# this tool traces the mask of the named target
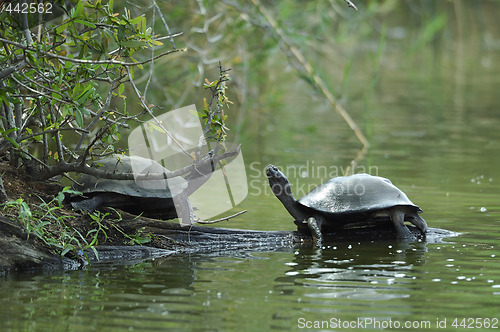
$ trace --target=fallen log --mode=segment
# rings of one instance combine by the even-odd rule
[[[80,263],[70,259],[65,258],[55,255],[38,243],[33,239],[29,239],[23,229],[17,224],[0,215],[0,275],[4,275],[12,271],[50,270],[73,269],[80,267]]]
[[[96,246],[93,250],[87,249],[80,259],[68,259],[52,253],[38,241],[32,237],[28,239],[23,229],[15,223],[0,215],[0,275],[16,271],[72,269],[79,268],[87,263],[94,264],[132,264],[149,259],[187,252],[210,253],[239,251],[243,250],[272,251],[282,249],[313,245],[312,236],[308,234],[295,231],[261,231],[202,226],[181,226],[177,223],[138,217],[124,213],[119,221],[111,219],[107,220],[108,226],[118,227],[123,234],[136,234],[139,230],[144,234],[148,234],[152,240],[147,246],[138,246],[110,245]],[[324,244],[334,243],[359,242],[395,239],[396,234],[391,224],[386,227],[377,227],[342,230],[331,233],[324,234]],[[446,237],[456,236],[456,233],[438,229],[430,228],[424,241],[437,242],[441,241]],[[408,226],[412,233],[419,235],[419,230],[413,226]]]

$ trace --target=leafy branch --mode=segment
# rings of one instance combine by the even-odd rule
[[[66,12],[67,17],[55,23],[44,23],[36,36],[30,29],[17,29],[17,23],[5,13],[0,13],[0,30],[4,32],[0,37],[0,156],[7,155],[13,164],[20,161],[37,179],[45,179],[71,172],[87,173],[92,175],[120,179],[132,179],[132,174],[112,174],[88,166],[87,160],[125,151],[118,144],[122,135],[122,129],[127,129],[143,122],[145,115],[155,120],[154,106],[146,100],[147,84],[143,93],[134,81],[135,71],[143,69],[143,65],[152,64],[160,58],[187,51],[187,48],[175,48],[174,38],[182,33],[171,33],[165,18],[154,0],[153,4],[168,32],[168,36],[155,35],[152,28],[147,26],[145,15],[134,16],[125,8],[122,13],[114,12],[114,0],[104,4],[100,0],[91,2],[78,1],[74,7]],[[139,110],[129,111],[125,90],[127,86],[131,87],[141,106]],[[208,125],[206,133],[216,127],[226,130],[223,116],[209,119],[218,123]],[[195,169],[195,165],[189,165],[168,175],[173,176],[186,174]],[[232,155],[238,151],[224,151],[216,157],[217,161]],[[207,163],[210,156],[196,155],[196,162]],[[21,16],[22,26],[26,27],[31,14]],[[171,49],[163,50],[163,39],[170,39]],[[224,135],[217,135],[222,140]]]

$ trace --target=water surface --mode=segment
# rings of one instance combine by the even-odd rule
[[[378,327],[398,328],[397,324],[436,329],[438,325],[452,331],[456,324],[485,324],[499,328],[500,278],[500,130],[499,94],[500,88],[500,36],[487,28],[482,32],[472,31],[470,35],[446,35],[410,54],[404,41],[389,40],[376,73],[370,60],[373,48],[369,42],[360,46],[348,85],[344,103],[368,137],[371,147],[359,162],[359,168],[389,178],[423,209],[429,226],[462,233],[442,241],[406,244],[395,241],[338,243],[328,243],[322,248],[282,248],[272,252],[235,252],[205,255],[178,255],[130,266],[99,266],[85,270],[8,276],[0,281],[0,325],[5,330],[41,331],[138,330],[150,331],[170,329],[215,330],[295,330],[320,324],[323,329],[348,330],[352,327]],[[345,124],[306,83],[284,67],[279,67],[269,78],[269,86],[280,86],[280,103],[272,103],[257,111],[250,106],[240,132],[249,181],[249,196],[236,210],[247,209],[248,213],[227,223],[227,227],[268,230],[293,230],[292,220],[276,198],[271,195],[262,169],[269,163],[301,171],[289,175],[295,193],[326,180],[313,172],[324,164],[341,173],[359,151],[360,145]],[[329,78],[327,58],[318,57],[317,68],[326,68],[322,75]],[[284,58],[277,55],[268,58],[268,63],[283,64]],[[480,9],[467,7],[470,20]],[[488,8],[499,8],[487,1]]]

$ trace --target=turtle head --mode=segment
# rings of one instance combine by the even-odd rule
[[[286,176],[276,167],[272,165],[268,165],[266,169],[266,174],[268,178],[270,186],[275,196],[280,200],[283,205],[292,216],[297,220],[307,220],[306,215],[303,210],[304,208],[293,196],[291,189],[290,183]]]
[[[270,186],[275,196],[282,200],[282,198],[294,198],[291,192],[291,188],[290,183],[286,176],[276,167],[273,165],[268,165],[266,169],[266,174],[268,178]]]

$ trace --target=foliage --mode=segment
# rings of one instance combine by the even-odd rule
[[[224,114],[224,106],[227,106],[232,103],[226,95],[227,86],[226,82],[230,81],[229,69],[223,69],[221,64],[219,63],[220,74],[219,79],[211,82],[207,79],[205,79],[204,87],[211,91],[212,98],[209,104],[206,98],[204,98],[203,108],[200,112],[200,117],[203,121],[205,127],[204,132],[205,137],[209,133],[213,134],[216,141],[224,141],[227,135],[228,128],[226,127],[225,122],[228,116]]]
[[[243,104],[241,121],[250,117],[243,112],[259,111],[255,120],[246,122],[245,135],[251,135],[252,125],[262,134],[264,126],[261,109],[271,109],[270,104],[284,108],[283,99],[291,84],[276,84],[282,77],[275,72],[287,72],[289,65],[298,69],[299,76],[312,83],[311,77],[304,74],[275,37],[255,5],[242,1],[172,1],[161,3],[161,11],[154,0],[145,5],[130,6],[127,2],[79,1],[58,20],[41,25],[24,32],[7,12],[0,13],[0,157],[9,152],[11,161],[20,160],[30,166],[29,161],[35,162],[38,177],[49,177],[73,170],[85,172],[84,162],[91,157],[122,151],[121,141],[125,131],[136,123],[149,118],[161,107],[178,106],[199,98],[199,89],[203,84],[211,94],[199,109],[209,138],[222,141],[227,137],[227,107],[230,103],[226,95],[228,73],[220,67],[220,77],[215,80],[207,80],[209,69],[222,60],[232,68],[234,84],[239,87],[237,103]],[[274,7],[265,3],[284,35],[304,56],[322,76],[332,76],[331,82],[343,81],[339,88],[327,80],[328,88],[344,99],[349,97],[349,76],[355,76],[355,71],[364,71],[373,76],[372,83],[377,84],[378,72],[386,49],[398,20],[408,20],[401,13],[401,7],[410,6],[422,16],[420,34],[406,38],[412,52],[433,40],[445,25],[447,16],[435,14],[435,6],[447,6],[429,1],[415,4],[392,1],[357,3],[359,13],[347,7],[344,1],[302,2],[288,0],[277,2]],[[69,229],[65,240],[55,241],[63,252],[68,248],[73,251],[95,244],[110,232],[98,213],[93,220],[92,232],[81,234]],[[48,225],[34,220],[41,215],[23,200],[8,203],[31,234],[49,234]],[[373,58],[368,69],[360,64],[360,42],[376,35],[380,41],[378,51],[367,54]],[[186,50],[175,47],[175,42],[189,48],[189,57],[172,57],[167,55]],[[132,235],[129,242],[138,243],[151,240],[148,234]],[[48,213],[44,220],[59,224]],[[155,8],[151,19],[149,8]],[[185,32],[181,40],[177,39],[181,32]],[[336,74],[344,79],[335,79]]]
[[[34,237],[44,243],[48,248],[62,256],[70,255],[71,257],[87,258],[87,249],[92,250],[95,256],[99,258],[96,246],[108,241],[111,233],[117,232],[123,240],[123,244],[132,245],[142,245],[151,242],[153,236],[144,232],[144,229],[140,229],[134,234],[126,234],[117,224],[121,219],[121,215],[115,210],[117,218],[110,218],[110,213],[103,213],[97,210],[88,215],[90,219],[88,230],[83,233],[81,223],[76,221],[75,216],[67,214],[64,209],[63,202],[65,194],[82,194],[71,189],[66,187],[52,200],[46,203],[41,197],[42,204],[31,204],[21,198],[2,204],[2,212],[13,219],[17,219],[26,231],[27,238]]]
[[[89,156],[109,154],[117,150],[116,143],[120,140],[122,128],[128,128],[142,113],[152,113],[152,106],[146,106],[140,112],[130,113],[126,106],[125,84],[134,84],[135,72],[145,64],[165,55],[182,50],[171,49],[142,61],[137,60],[136,56],[143,51],[151,53],[163,44],[147,25],[145,15],[134,16],[125,8],[122,14],[113,11],[113,0],[105,4],[99,0],[91,2],[78,1],[75,6],[68,10],[65,18],[57,23],[46,23],[38,27],[38,35],[34,31],[18,29],[13,17],[4,12],[0,15],[0,29],[3,33],[0,38],[1,89],[0,94],[0,136],[0,155],[10,150],[17,159],[36,161],[40,177],[49,177],[72,169],[67,165],[76,160],[73,166],[82,165]],[[136,89],[137,95],[142,98],[140,91]]]
[[[42,204],[35,206],[31,206],[22,198],[3,204],[3,213],[12,217],[16,217],[24,225],[29,239],[33,235],[52,249],[60,253],[61,256],[65,256],[69,251],[76,255],[82,253],[85,249],[94,247],[95,241],[89,243],[83,235],[76,229],[68,225],[70,220],[75,217],[63,213],[62,196],[66,193],[75,193],[69,187],[65,187],[58,196],[49,202],[44,202],[41,198]]]
[[[136,82],[136,74],[149,65],[151,70],[156,60],[167,55],[186,50],[176,48],[172,36],[161,37],[153,32],[156,27],[148,26],[145,13],[134,14],[126,8],[115,9],[115,1],[77,1],[72,7],[63,7],[69,2],[55,1],[65,9],[65,15],[57,20],[44,23],[29,30],[21,28],[24,23],[34,21],[32,14],[13,16],[6,12],[0,13],[0,125],[0,157],[8,153],[11,162],[21,162],[33,177],[44,179],[74,171],[107,176],[104,171],[87,166],[87,159],[124,151],[120,142],[124,130],[151,118],[156,119],[153,112],[159,108],[146,99],[146,92],[154,71],[148,71],[148,82],[142,92]],[[90,230],[86,231],[66,225],[68,216],[61,212],[61,201],[72,191],[66,187],[54,200],[37,207],[29,204],[21,198],[4,204],[4,210],[17,217],[31,236],[35,236],[62,255],[83,253],[85,248],[93,248],[109,238],[110,227],[105,221],[110,215],[97,212],[91,214]],[[219,64],[220,78],[206,84],[212,95],[204,104],[204,135],[218,143],[224,141],[228,129],[225,123],[227,117],[222,108],[230,104],[226,94],[229,69],[224,69]],[[151,237],[141,232],[130,235],[113,226],[131,244],[143,244],[151,241]],[[225,151],[217,145],[215,156],[223,160]],[[130,96],[141,108],[131,107],[126,103]],[[199,154],[192,160],[211,162]],[[159,16],[163,18],[160,8],[152,1]],[[171,46],[164,46],[163,39],[169,39]],[[166,21],[162,20],[165,29],[170,34]],[[133,174],[124,174],[122,178],[130,178]]]

